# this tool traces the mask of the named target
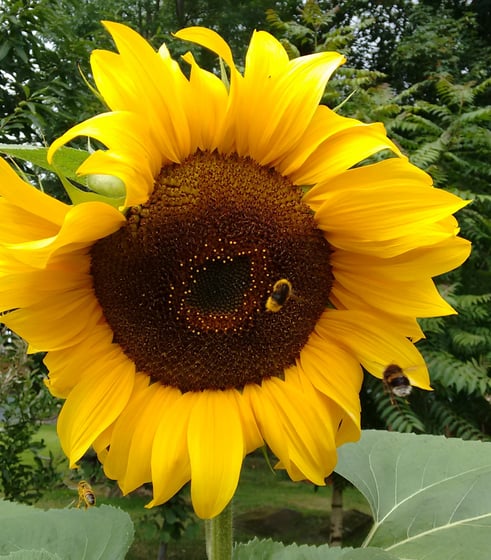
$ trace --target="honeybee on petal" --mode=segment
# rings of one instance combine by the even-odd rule
[[[77,509],[84,505],[86,509],[90,507],[95,506],[96,502],[95,495],[90,484],[86,480],[81,480],[78,484],[78,500]]]
[[[280,311],[285,304],[292,295],[294,290],[290,281],[286,279],[280,279],[273,285],[273,289],[266,302],[265,306],[267,311],[276,313],[276,312]]]
[[[383,382],[391,397],[391,401],[394,405],[393,396],[406,398],[411,394],[412,386],[408,378],[405,374],[403,368],[396,364],[389,364],[385,369],[383,373]]]

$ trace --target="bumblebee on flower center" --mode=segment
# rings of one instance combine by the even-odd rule
[[[316,225],[312,212],[302,201],[302,191],[276,171],[261,166],[249,158],[198,151],[183,162],[162,168],[148,202],[128,210],[126,223],[120,230],[96,243],[91,250],[92,274],[96,296],[114,333],[114,339],[130,359],[154,381],[179,388],[182,392],[215,389],[240,388],[273,376],[282,377],[286,368],[294,364],[327,303],[332,283],[329,245]],[[296,294],[278,313],[267,313],[266,304],[276,283],[286,277]]]

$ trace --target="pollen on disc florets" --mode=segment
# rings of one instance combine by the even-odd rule
[[[285,369],[294,364],[327,303],[332,282],[329,245],[316,225],[311,211],[301,200],[301,190],[273,169],[262,167],[249,158],[198,151],[182,163],[164,167],[157,178],[154,190],[147,203],[129,209],[126,223],[120,230],[96,243],[91,249],[92,271],[95,293],[117,342],[139,370],[147,373],[153,381],[177,387],[183,391],[236,388],[274,376],[282,376]],[[272,312],[266,307],[274,287],[283,278],[292,286],[284,305]]]

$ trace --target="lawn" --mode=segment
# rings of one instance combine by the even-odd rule
[[[283,471],[272,472],[262,452],[256,452],[246,458],[233,504],[234,512],[234,535],[236,541],[245,542],[255,537],[270,538],[288,543],[295,542],[299,544],[322,544],[328,541],[331,490],[330,486],[317,488],[307,483],[292,483]],[[127,560],[145,560],[157,558],[159,543],[159,533],[154,521],[160,514],[159,508],[149,510],[144,508],[151,495],[143,489],[124,498],[114,483],[106,480],[103,476],[88,475],[86,466],[83,476],[94,482],[93,487],[97,497],[97,504],[109,504],[127,511],[135,525],[135,540],[127,556]],[[43,497],[36,505],[45,508],[63,508],[75,504],[77,497],[77,480],[80,475],[69,470],[67,461],[62,456],[54,426],[44,425],[40,432],[48,450],[61,459],[59,467],[63,482],[56,487],[47,489]],[[345,545],[358,545],[369,529],[369,508],[363,497],[353,488],[347,488],[344,493],[345,525]],[[174,560],[205,560],[203,523],[196,519],[181,540],[169,544],[166,558]],[[188,499],[188,487],[182,493]]]

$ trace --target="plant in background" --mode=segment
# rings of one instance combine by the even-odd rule
[[[45,388],[43,382],[45,371],[38,356],[27,356],[25,342],[3,325],[0,332],[0,490],[7,499],[30,503],[38,499],[59,477],[52,454],[43,450],[44,442],[35,437],[44,418],[53,418],[56,413],[56,405]]]

